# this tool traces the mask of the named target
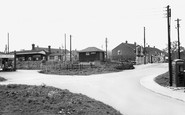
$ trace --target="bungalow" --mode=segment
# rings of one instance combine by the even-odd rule
[[[17,60],[22,61],[34,61],[43,60],[41,59],[46,58],[47,54],[48,53],[44,50],[33,50],[35,51],[31,50],[21,50],[23,51],[18,51],[16,52],[16,56]]]
[[[79,61],[82,62],[88,62],[101,61],[99,62],[104,61],[105,57],[105,52],[102,50],[95,47],[89,47],[80,51],[79,52]]]
[[[39,46],[35,47],[35,44],[32,44],[32,49],[30,50],[26,50],[18,51],[16,54],[18,60],[27,61],[38,61],[43,59],[44,58],[50,61],[51,60],[62,60],[62,55],[64,55],[65,50],[63,49],[57,48],[59,49],[55,48],[51,48],[51,46],[48,46],[48,48],[40,47]],[[65,51],[68,52],[68,50]]]

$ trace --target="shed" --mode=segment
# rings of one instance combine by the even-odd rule
[[[82,62],[89,62],[100,61],[104,61],[105,57],[105,51],[102,50],[95,47],[89,47],[80,51],[79,52],[79,61]]]

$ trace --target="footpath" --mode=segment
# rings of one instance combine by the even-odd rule
[[[170,87],[172,88],[168,87],[164,87],[158,84],[154,81],[155,77],[158,77],[156,76],[147,76],[149,77],[145,77],[140,80],[140,84],[146,88],[156,93],[160,94],[164,96],[166,96],[170,98],[172,98],[185,102],[185,88],[176,88]]]

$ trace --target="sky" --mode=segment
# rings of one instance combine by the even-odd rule
[[[67,48],[68,50],[69,48],[70,35],[72,35],[72,49],[82,50],[88,47],[96,47],[105,50],[105,38],[109,39],[108,40],[108,50],[111,50],[123,42],[128,41],[128,43],[133,43],[135,42],[139,45],[143,45],[143,41],[144,35],[143,28],[146,27],[146,45],[154,46],[160,49],[164,49],[167,45],[168,41],[167,34],[167,29],[166,6],[169,5],[172,11],[171,24],[171,41],[177,40],[176,18],[182,19],[180,22],[180,37],[181,45],[185,48],[185,43],[183,30],[185,30],[185,16],[183,12],[185,8],[183,5],[184,1],[182,0],[112,0],[0,0],[0,51],[4,51],[7,43],[7,33],[9,33],[10,51],[18,50],[18,51],[23,49],[27,50],[31,49],[31,44],[41,47],[48,47],[49,44],[53,48],[64,47],[64,34],[66,34]]]

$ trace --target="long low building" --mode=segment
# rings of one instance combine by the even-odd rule
[[[64,49],[56,48],[51,48],[51,46],[49,46],[46,48],[37,46],[36,48],[34,43],[33,45],[32,43],[32,49],[30,50],[25,50],[17,51],[16,56],[18,60],[23,61],[38,61],[44,59],[51,61],[54,61],[63,60],[63,56],[65,55],[65,51]],[[70,51],[66,50],[66,54],[67,53]]]

